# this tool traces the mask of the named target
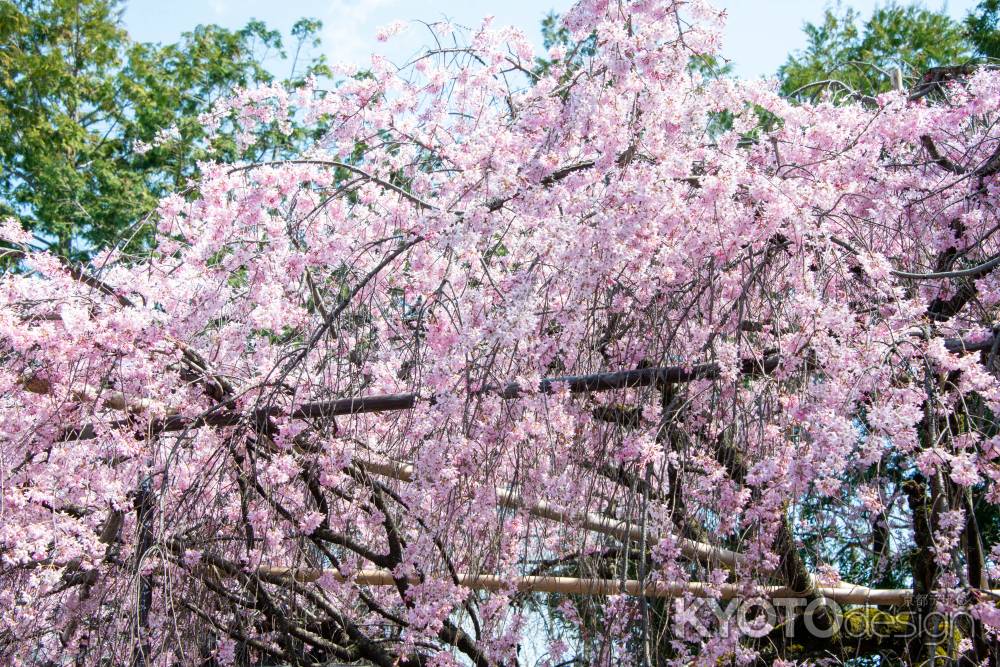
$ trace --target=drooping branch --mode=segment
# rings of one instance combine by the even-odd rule
[[[965,174],[967,170],[963,167],[955,163],[939,152],[936,145],[933,140],[929,135],[922,135],[920,138],[921,144],[935,163],[945,170],[958,175]]]
[[[1000,265],[1000,255],[996,255],[977,265],[963,269],[950,271],[941,271],[925,273],[910,272],[897,270],[890,270],[891,275],[898,277],[915,280],[931,280],[965,278],[977,278],[987,274]],[[830,241],[853,254],[857,256],[860,252],[848,243],[836,237],[830,237]]]

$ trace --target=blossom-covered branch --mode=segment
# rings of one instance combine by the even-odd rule
[[[201,165],[199,178],[158,204],[156,246],[142,257],[107,248],[86,268],[33,248],[30,235],[6,221],[0,234],[18,266],[0,280],[0,660],[14,664],[360,664],[417,666],[566,664],[773,664],[886,656],[917,665],[942,656],[976,665],[997,660],[1000,450],[998,170],[1000,75],[987,67],[859,102],[791,102],[767,83],[703,77],[690,62],[718,52],[722,15],[703,2],[581,0],[562,20],[569,39],[592,46],[569,52],[555,46],[538,72],[523,34],[488,23],[466,33],[444,23],[430,25],[437,46],[402,68],[376,57],[363,71],[340,67],[335,86],[238,90],[205,118],[208,132],[225,118],[249,146],[257,134],[304,123],[326,128],[302,156],[275,162]],[[802,598],[750,629],[691,601],[750,600],[761,594]],[[837,601],[894,629],[883,641],[871,630],[853,643],[831,628]],[[941,620],[936,633],[899,630],[917,618]]]

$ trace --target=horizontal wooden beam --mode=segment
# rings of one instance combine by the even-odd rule
[[[363,396],[306,403],[288,413],[277,407],[262,408],[248,413],[232,412],[232,402],[220,403],[199,417],[173,416],[151,422],[148,428],[148,434],[179,431],[206,426],[224,427],[247,423],[264,423],[269,419],[284,416],[294,419],[325,418],[346,415],[411,410],[421,398],[415,393],[395,394]],[[538,393],[551,394],[557,385],[566,384],[570,393],[585,393],[650,386],[660,383],[681,383],[718,377],[720,370],[719,364],[713,362],[686,367],[682,366],[655,367],[606,373],[546,378],[538,386]],[[744,360],[743,367],[744,374],[767,374],[776,369],[779,359],[776,354],[760,360]],[[482,393],[494,392],[506,400],[512,400],[529,393],[517,383],[510,383],[502,387],[487,387]],[[62,440],[87,440],[97,437],[97,429],[93,423],[68,430],[63,436]],[[134,421],[122,419],[109,423],[106,428],[124,428],[134,425]],[[434,404],[434,398],[423,399],[430,405]]]
[[[328,418],[347,415],[412,410],[421,399],[431,406],[435,402],[433,397],[422,399],[415,393],[394,394],[362,396],[306,403],[289,412],[275,406],[244,413],[232,411],[236,404],[230,401],[217,404],[201,415],[194,417],[177,415],[153,421],[138,434],[143,437],[166,432],[175,432],[206,426],[224,427],[247,423],[264,424],[270,419],[286,416],[292,419]],[[664,366],[594,374],[559,376],[543,379],[536,388],[539,393],[550,394],[560,385],[565,385],[570,393],[588,393],[665,384],[676,384],[720,377],[721,367],[717,362],[689,365]],[[772,354],[759,359],[744,359],[741,363],[741,373],[747,376],[767,375],[774,371],[782,360],[778,354]],[[945,348],[953,352],[972,352],[992,349],[995,337],[988,337],[981,340],[946,339]],[[99,426],[89,424],[69,429],[60,437],[62,441],[84,440],[96,438]],[[530,393],[517,382],[500,387],[488,387],[480,391],[495,393],[505,400],[512,400]],[[107,423],[104,428],[135,428],[135,420],[123,419]]]

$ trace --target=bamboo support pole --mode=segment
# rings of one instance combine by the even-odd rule
[[[807,599],[803,593],[779,586],[746,587],[734,584],[711,585],[703,582],[678,582],[577,578],[550,576],[525,576],[503,577],[494,575],[457,573],[457,585],[474,590],[498,591],[513,590],[520,592],[553,593],[573,595],[609,596],[622,594],[656,598],[677,598],[689,595],[698,598],[719,598],[724,600],[759,597],[767,599]],[[257,571],[262,580],[292,580],[302,583],[315,582],[325,576],[332,577],[335,581],[366,586],[395,586],[398,579],[388,570],[362,570],[350,576],[344,576],[339,571],[302,568],[262,567]],[[912,589],[874,589],[852,586],[818,587],[817,595],[841,604],[908,605],[913,595]],[[411,584],[420,584],[420,577],[410,576],[399,580]],[[998,590],[988,592],[994,595],[1000,595]]]

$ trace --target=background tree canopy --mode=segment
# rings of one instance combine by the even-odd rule
[[[1000,16],[1000,0],[982,0],[977,6],[976,10],[970,13],[965,20],[965,27],[970,41],[978,53],[984,57],[992,59],[1000,58],[1000,33],[997,29]]]
[[[0,5],[0,216],[14,215],[60,256],[82,260],[97,248],[124,240],[140,248],[149,231],[138,224],[165,192],[183,188],[203,158],[233,158],[236,150],[231,131],[208,147],[199,118],[214,102],[240,88],[271,82],[275,78],[264,66],[265,59],[289,60],[286,84],[293,88],[309,76],[328,73],[323,56],[312,56],[321,22],[301,19],[292,30],[291,50],[287,52],[281,35],[255,20],[236,32],[212,25],[195,27],[175,44],[164,45],[133,42],[121,25],[121,3],[116,0],[1,0]],[[252,147],[257,155],[291,149],[302,137],[294,127],[290,135],[269,132]]]
[[[136,250],[146,246],[150,229],[141,223],[163,193],[183,189],[201,159],[234,159],[238,153],[232,129],[225,130],[208,146],[198,117],[235,89],[274,82],[274,71],[288,71],[282,83],[294,89],[310,76],[326,76],[330,71],[318,50],[321,22],[303,18],[292,28],[288,48],[282,35],[256,20],[235,31],[212,25],[198,25],[172,45],[133,42],[121,24],[121,0],[0,0],[0,216],[13,215],[60,256],[79,260],[112,243],[123,243]],[[891,71],[898,67],[905,77],[915,77],[929,67],[998,57],[1000,50],[997,28],[1000,0],[984,0],[960,24],[943,13],[914,5],[888,4],[865,20],[852,8],[840,5],[826,11],[823,22],[803,26],[809,43],[803,50],[791,54],[779,71],[783,94],[817,94],[829,89],[871,95],[891,88]],[[561,47],[556,56],[578,61],[594,54],[593,37],[575,44],[553,13],[541,25],[545,47]],[[310,138],[294,121],[290,132],[262,132],[247,157],[291,155]],[[732,70],[724,60],[693,60],[691,66],[707,76],[728,76]],[[551,64],[550,57],[539,59],[536,70],[543,73]]]
[[[862,22],[860,12],[840,5],[826,10],[822,23],[808,23],[803,27],[807,37],[807,47],[790,55],[779,71],[783,94],[808,93],[830,88],[835,92],[849,90],[871,95],[888,90],[892,87],[891,70],[899,69],[904,77],[917,77],[930,67],[965,63],[977,53],[977,45],[963,27],[943,12],[932,11],[917,5],[889,4],[876,10],[867,20]]]

